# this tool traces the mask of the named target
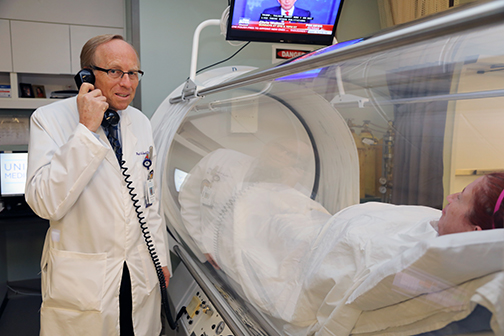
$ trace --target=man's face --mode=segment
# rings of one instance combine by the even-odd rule
[[[297,0],[278,0],[278,1],[283,9],[287,11],[288,10],[292,9],[292,8]]]
[[[115,39],[101,45],[96,50],[94,62],[96,66],[106,69],[117,69],[125,72],[139,70],[139,63],[135,50],[126,42],[121,40]],[[111,79],[106,72],[94,70],[96,80],[95,83],[95,88],[100,89],[103,95],[107,98],[107,102],[112,109],[117,110],[122,110],[126,109],[133,99],[138,85],[138,80],[131,80],[127,74],[124,74],[122,78]]]

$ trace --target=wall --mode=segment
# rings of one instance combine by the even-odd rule
[[[195,29],[202,22],[209,19],[220,19],[228,3],[228,0],[186,0],[182,1],[172,0],[143,0],[139,2],[140,28],[140,54],[143,70],[147,73],[142,80],[141,96],[142,110],[149,118],[161,103],[170,93],[187,79],[189,75],[193,35]],[[369,35],[380,29],[378,10],[376,0],[345,0],[341,17],[341,24],[338,28],[337,39],[341,41],[357,37]],[[240,48],[230,45],[220,33],[220,28],[215,26],[204,28],[200,37],[198,69],[224,59],[236,52]],[[272,45],[268,43],[259,43],[253,42],[232,59],[221,65],[247,65],[261,68],[271,66],[272,62]]]
[[[379,15],[378,5],[376,0],[344,0],[344,1],[336,36],[339,41],[344,41],[361,37],[369,36],[381,29]]]
[[[455,102],[454,110],[447,118],[447,133],[452,134],[452,138],[445,139],[446,143],[444,149],[445,159],[444,163],[445,169],[445,204],[447,203],[446,196],[463,190],[466,185],[488,172],[504,170],[504,158],[501,154],[503,139],[502,127],[503,119],[501,112],[504,101],[504,97],[494,97],[492,98],[459,100]],[[502,89],[502,71],[489,71],[493,65],[503,64],[504,58],[500,56],[486,56],[483,52],[476,63],[464,65],[457,83],[456,92],[460,93],[471,92],[482,92]],[[483,72],[475,71],[475,68],[481,70],[488,70]],[[474,174],[474,170],[480,171]]]

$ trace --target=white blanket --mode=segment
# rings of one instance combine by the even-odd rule
[[[290,335],[305,335],[311,331],[316,331],[335,310],[346,309],[345,302],[350,292],[372,269],[420,241],[438,236],[430,222],[439,217],[440,212],[431,208],[414,206],[397,206],[379,203],[368,203],[347,208],[331,217],[324,213],[320,205],[292,189],[276,185],[258,184],[249,187],[237,200],[234,208],[233,221],[222,221],[219,239],[214,239],[219,247],[214,253],[220,267],[240,285],[248,300],[264,312],[287,323],[283,332]],[[347,316],[342,323],[349,323],[346,329],[351,330],[353,325]]]
[[[385,309],[364,313],[354,305],[346,304],[348,297],[374,269],[420,242],[438,237],[432,223],[441,216],[440,210],[419,206],[398,206],[380,203],[367,203],[348,207],[331,216],[322,206],[299,191],[281,184],[258,182],[244,182],[244,174],[251,161],[247,156],[240,156],[231,162],[220,161],[218,166],[208,168],[203,163],[194,169],[182,188],[179,197],[185,228],[200,251],[211,255],[220,267],[240,288],[246,299],[266,314],[282,322],[281,333],[288,335],[335,335],[364,334],[399,328],[397,335],[404,334],[404,329],[425,330],[412,324],[430,321],[428,325],[433,328],[445,325],[454,318],[461,318],[470,313],[476,302],[493,300],[490,296],[479,295],[479,301],[472,294],[463,308],[452,309],[455,315],[432,313],[426,305],[425,312],[404,316],[400,323],[395,322],[397,314]],[[373,316],[378,316],[378,324],[366,323],[373,320]],[[402,312],[402,303],[397,307],[397,312]]]

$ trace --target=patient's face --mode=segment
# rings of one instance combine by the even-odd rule
[[[448,203],[443,210],[441,217],[438,224],[438,231],[440,235],[462,232],[473,231],[476,227],[470,223],[466,215],[473,207],[474,199],[477,195],[474,195],[474,187],[483,182],[484,177],[480,177],[467,186],[462,192],[458,193],[452,194],[447,197]]]

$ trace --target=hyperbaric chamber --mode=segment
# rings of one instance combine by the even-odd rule
[[[318,252],[332,248],[325,238],[335,233],[326,225],[335,214],[356,204],[369,201],[428,206],[436,215],[447,196],[476,178],[477,172],[504,168],[504,158],[494,144],[503,142],[499,123],[493,122],[501,119],[503,50],[493,42],[502,32],[502,26],[491,26],[433,38],[375,52],[373,39],[357,41],[339,52],[337,45],[318,50],[302,59],[289,61],[277,67],[278,73],[261,80],[249,80],[261,75],[262,70],[239,66],[210,70],[196,77],[198,91],[232,82],[229,88],[172,104],[172,99],[183,92],[184,83],[161,104],[151,120],[158,154],[157,176],[163,215],[177,242],[184,246],[205,267],[210,265],[242,299],[267,317],[267,321],[278,334],[304,335],[318,323],[323,326],[337,310],[335,300],[329,303],[332,289],[325,280],[335,267],[324,268],[325,261]],[[359,52],[356,57],[338,56],[369,45],[369,53]],[[380,256],[365,255],[371,262]],[[338,298],[343,306],[346,299]],[[356,246],[364,251],[367,246]]]
[[[299,88],[289,83],[277,83],[233,92],[233,97],[216,95],[179,104],[170,104],[168,96],[153,117],[155,142],[159,144],[158,151],[167,155],[160,157],[163,211],[178,234],[185,235],[184,241],[191,242],[180,214],[179,192],[182,185],[177,179],[187,174],[205,158],[205,164],[210,164],[206,169],[215,170],[208,176],[199,176],[207,185],[197,187],[197,198],[202,188],[206,188],[209,194],[206,206],[210,208],[222,207],[227,201],[221,200],[222,204],[213,204],[215,197],[233,197],[233,193],[223,196],[216,196],[220,180],[227,178],[230,172],[218,171],[226,164],[233,164],[234,160],[241,162],[240,171],[234,171],[236,180],[227,182],[233,184],[254,181],[268,182],[288,185],[301,195],[322,204],[331,214],[345,207],[359,202],[358,185],[358,158],[353,138],[347,123],[329,102],[311,90]],[[204,73],[216,83],[219,78],[229,79],[232,75],[239,75],[251,68],[227,67]],[[220,155],[222,163],[215,157],[209,161],[210,156],[217,151]],[[177,88],[173,94],[181,93]]]

